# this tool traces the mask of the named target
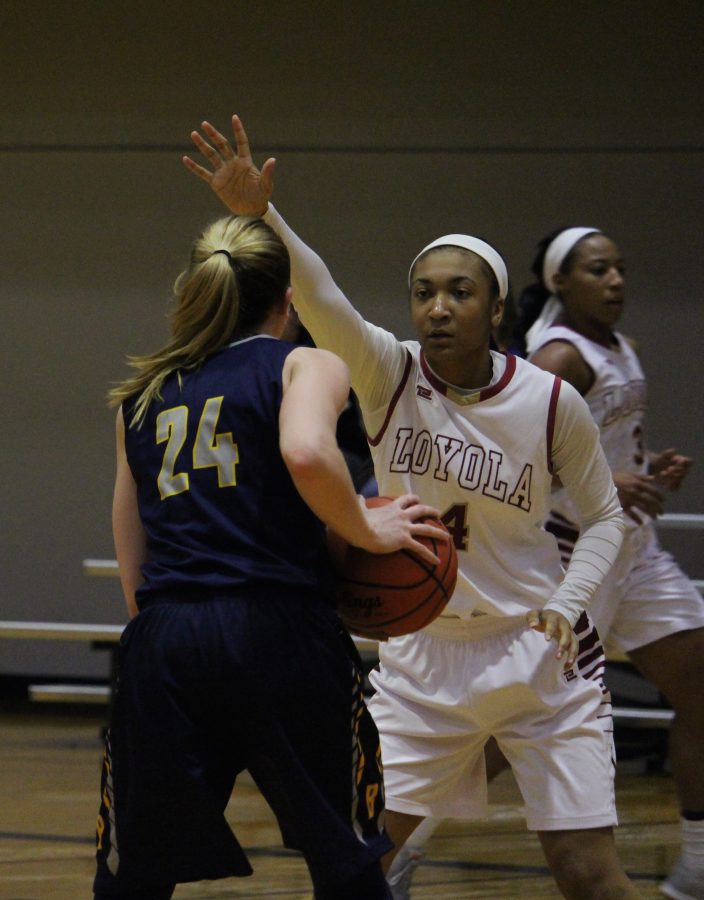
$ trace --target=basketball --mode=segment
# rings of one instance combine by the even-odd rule
[[[422,537],[418,538],[440,558],[439,564],[432,566],[405,548],[388,554],[376,554],[341,542],[333,552],[337,564],[338,584],[338,613],[351,633],[369,638],[381,640],[414,632],[427,625],[440,615],[452,595],[457,579],[457,556],[453,542]],[[392,502],[389,497],[373,497],[366,500],[368,508]],[[439,520],[432,522],[447,530]]]

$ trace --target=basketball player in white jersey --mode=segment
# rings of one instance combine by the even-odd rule
[[[615,329],[623,310],[625,287],[622,255],[616,243],[596,228],[568,228],[548,236],[541,244],[533,268],[542,283],[531,287],[530,297],[547,299],[525,339],[530,361],[570,382],[583,395],[600,430],[601,442],[613,474],[621,503],[627,514],[625,537],[616,561],[590,605],[590,613],[608,647],[627,653],[637,668],[660,690],[674,708],[675,716],[670,733],[670,761],[680,800],[683,847],[681,859],[660,890],[676,900],[704,899],[704,775],[700,762],[704,746],[704,703],[700,692],[704,679],[704,601],[696,588],[658,541],[652,519],[663,511],[663,492],[678,489],[692,461],[671,448],[656,454],[644,450],[643,423],[646,407],[646,381],[638,358],[629,340]],[[565,562],[569,561],[578,532],[579,514],[564,490],[556,493],[547,527],[556,534]]]
[[[524,289],[519,303],[529,326],[524,338],[530,361],[572,383],[584,397],[600,430],[601,442],[614,477],[621,503],[627,513],[625,538],[616,561],[590,604],[589,612],[608,648],[628,654],[640,671],[668,698],[676,713],[670,734],[670,757],[681,806],[682,857],[660,890],[676,900],[704,899],[704,777],[699,761],[704,743],[704,708],[699,689],[704,680],[704,603],[696,588],[659,544],[652,519],[663,511],[663,491],[678,489],[692,461],[670,448],[656,455],[645,451],[643,430],[647,398],[646,379],[630,339],[614,330],[622,314],[625,292],[623,261],[618,245],[597,229],[577,226],[552,233],[540,242],[532,267],[538,281]],[[555,492],[546,528],[556,535],[564,563],[568,563],[579,531],[578,514],[567,492]],[[406,896],[413,865],[438,822],[425,821],[409,840],[394,866],[406,889],[396,888],[398,900]]]
[[[573,898],[626,898],[639,896],[620,865],[613,839],[615,816],[610,700],[602,680],[604,658],[599,638],[583,610],[616,556],[622,539],[623,517],[597,431],[584,401],[571,386],[523,361],[490,351],[491,332],[500,320],[509,282],[503,260],[490,245],[467,235],[448,235],[430,244],[415,258],[409,273],[411,316],[420,340],[401,343],[393,335],[363,320],[336,286],[322,260],[297,237],[268,202],[273,188],[273,160],[254,168],[243,126],[233,117],[236,149],[208,123],[191,136],[211,168],[183,160],[237,214],[261,215],[279,233],[289,249],[299,314],[317,345],[336,351],[348,362],[370,440],[381,494],[393,495],[412,489],[443,512],[461,558],[458,586],[445,614],[421,632],[383,644],[370,707],[381,735],[387,798],[387,830],[398,848],[425,816],[472,817],[485,814],[486,794],[483,747],[492,734],[513,766],[526,806],[528,827],[538,832],[549,865],[563,894]],[[573,497],[583,525],[568,571],[563,575],[556,542],[541,526],[549,510],[552,479],[556,475]]]

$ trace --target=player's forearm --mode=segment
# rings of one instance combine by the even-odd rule
[[[352,482],[347,465],[335,442],[312,442],[282,445],[282,454],[295,485],[305,502],[327,527],[338,534],[350,543],[359,546],[367,546],[372,535]]]
[[[606,513],[598,520],[584,527],[575,545],[565,577],[546,607],[561,612],[574,625],[615,561],[623,539],[624,523],[623,513],[619,505],[614,503],[610,512]]]
[[[129,616],[133,618],[138,611],[135,595],[137,590],[144,581],[140,567],[147,561],[146,539],[141,525],[137,532],[130,529],[113,513],[113,529],[115,550],[121,584]]]
[[[599,432],[583,399],[568,385],[562,384],[556,413],[553,455],[557,474],[576,506],[581,529],[564,579],[547,606],[562,613],[574,624],[615,561],[623,539],[624,519],[611,472],[599,441]]]
[[[135,597],[136,591],[143,581],[141,569],[148,556],[146,535],[139,513],[137,489],[127,458],[125,446],[125,427],[121,408],[116,416],[116,476],[113,496],[112,513],[112,528],[116,555],[121,583],[130,617],[137,615],[138,610]]]
[[[403,373],[406,360],[405,350],[393,335],[363,319],[336,284],[322,259],[296,235],[274,208],[270,204],[264,220],[280,235],[290,253],[294,305],[304,326],[309,330],[316,346],[333,351],[347,363],[351,375],[352,385],[364,410],[375,410],[389,402]]]
[[[345,360],[352,372],[359,356],[359,348],[363,338],[366,324],[337,285],[322,258],[300,239],[279,214],[270,204],[264,219],[279,235],[287,246],[291,259],[291,269],[294,305],[304,326],[309,330],[316,345],[332,351]]]

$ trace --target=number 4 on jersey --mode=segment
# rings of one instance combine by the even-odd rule
[[[238,449],[231,432],[217,433],[217,425],[224,396],[208,398],[201,414],[192,451],[192,469],[216,468],[219,488],[234,487],[236,483],[236,466],[239,461]],[[185,405],[165,410],[158,415],[156,422],[156,444],[166,443],[162,465],[157,480],[158,489],[162,500],[188,490],[190,486],[189,472],[175,472],[176,460],[186,442],[189,410]]]
[[[466,550],[468,537],[469,528],[467,522],[467,508],[466,504],[455,504],[447,509],[445,513],[441,516],[441,520],[448,530],[457,551]]]

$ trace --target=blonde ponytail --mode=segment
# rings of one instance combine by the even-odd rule
[[[169,316],[171,338],[163,348],[149,355],[128,358],[128,364],[138,372],[111,390],[107,397],[111,405],[117,405],[135,394],[139,395],[130,424],[139,427],[152,400],[161,398],[161,390],[166,379],[173,373],[196,368],[208,357],[235,339],[257,333],[275,303],[281,300],[289,284],[290,266],[287,250],[276,234],[262,220],[245,217],[228,217],[211,224],[193,245],[189,267],[178,276],[174,285],[175,305]]]

